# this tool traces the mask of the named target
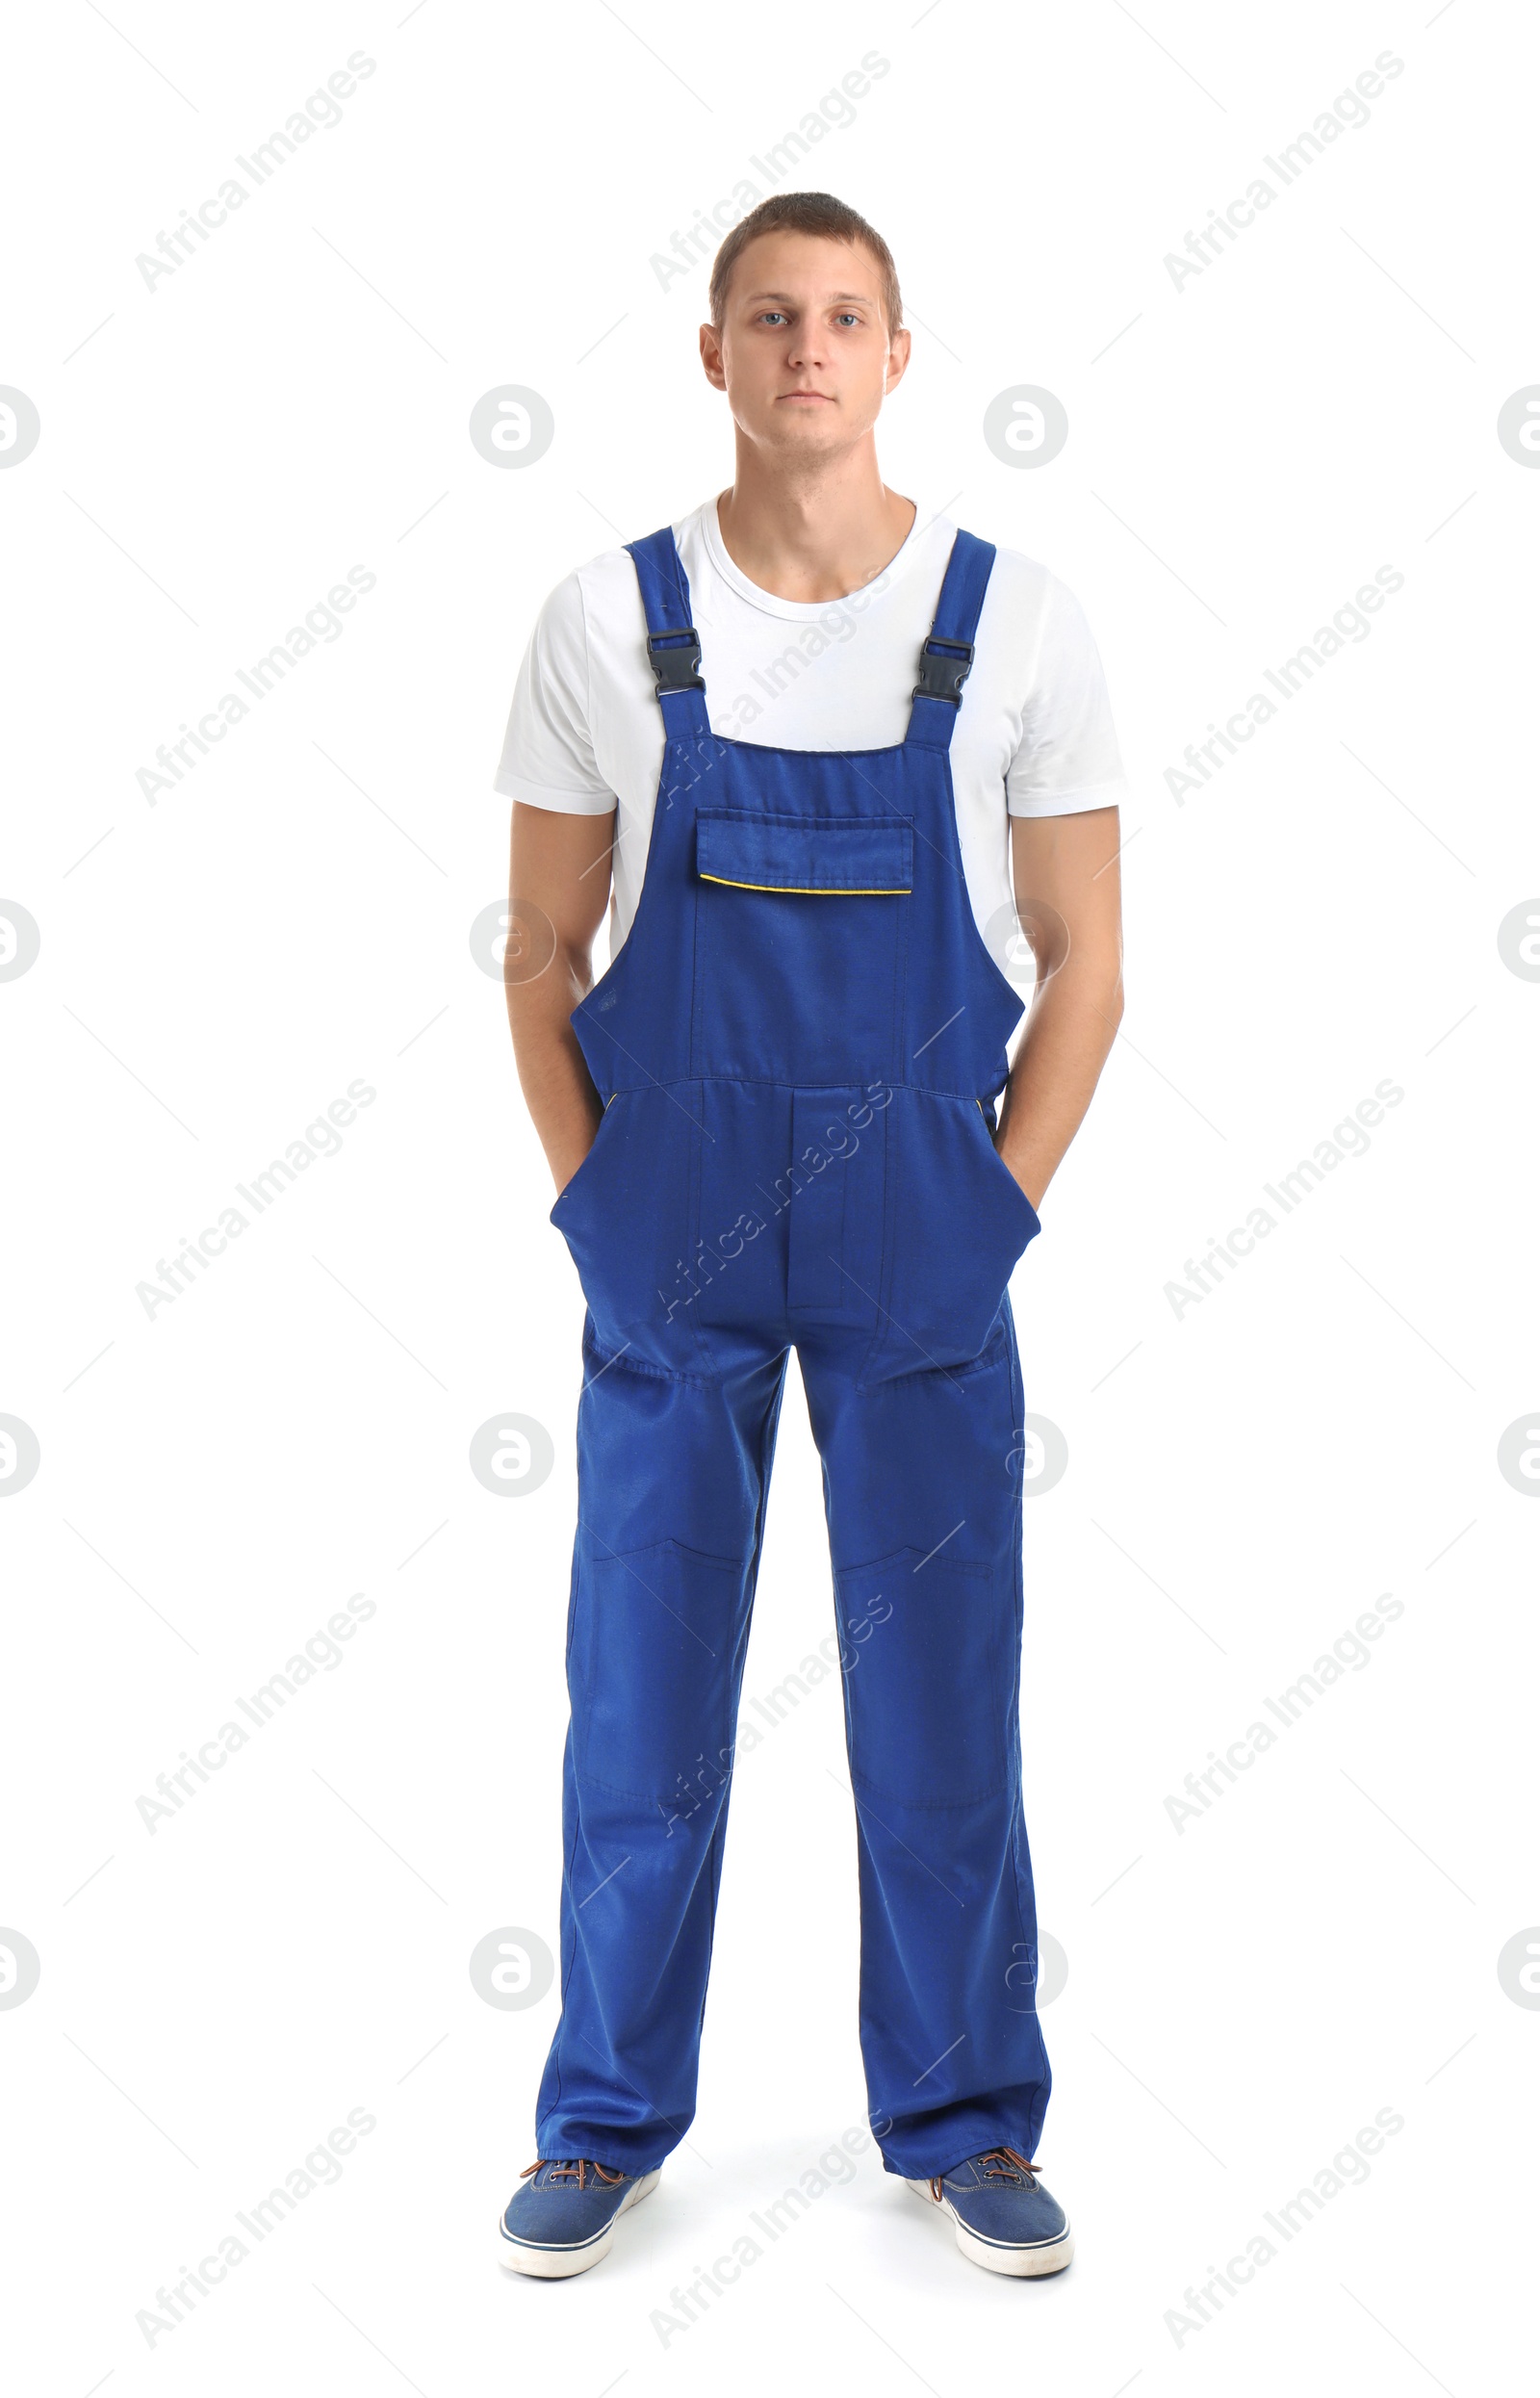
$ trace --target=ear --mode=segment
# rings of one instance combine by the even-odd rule
[[[699,330],[700,350],[703,369],[709,383],[719,391],[726,391],[726,380],[721,343],[717,329],[708,323],[703,323]]]

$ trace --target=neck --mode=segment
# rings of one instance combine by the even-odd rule
[[[915,503],[888,489],[882,478],[870,440],[847,456],[809,468],[804,461],[794,471],[770,469],[740,441],[734,483],[717,498],[717,521],[723,543],[734,564],[762,590],[802,604],[836,600],[864,587],[885,570],[908,536],[918,515]]]

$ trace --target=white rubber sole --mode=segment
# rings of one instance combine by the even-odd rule
[[[511,2239],[499,2217],[499,2262],[504,2270],[537,2278],[569,2278],[590,2269],[607,2255],[613,2242],[615,2226],[623,2215],[654,2189],[660,2178],[660,2167],[638,2179],[627,2193],[611,2221],[602,2231],[584,2242],[559,2246],[543,2246]]]
[[[992,2242],[974,2232],[963,2223],[949,2198],[934,2199],[928,2179],[906,2179],[906,2187],[929,2206],[938,2206],[952,2219],[958,2246],[964,2256],[985,2269],[1015,2278],[1036,2278],[1056,2274],[1070,2262],[1074,2247],[1073,2234],[1067,2224],[1062,2237],[1033,2246]]]

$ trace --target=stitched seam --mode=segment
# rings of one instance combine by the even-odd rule
[[[886,1391],[914,1382],[941,1377],[954,1383],[972,1379],[994,1368],[999,1361],[995,1354],[1002,1338],[1001,1321],[998,1313],[982,1350],[972,1358],[958,1366],[938,1365],[915,1369],[899,1376],[887,1378],[879,1384],[857,1384],[860,1389],[879,1388]]]
[[[603,1555],[591,1555],[587,1560],[591,1565],[624,1564],[634,1559],[650,1556],[666,1549],[696,1562],[715,1567],[735,1576],[742,1571],[742,1561],[738,1559],[703,1551],[670,1534],[657,1540],[642,1544],[623,1552],[604,1548]]]
[[[703,1205],[706,1129],[704,1122],[705,1103],[704,1093],[695,1085],[696,1103],[690,1112],[687,1225],[688,1237],[686,1254],[693,1257],[703,1219]],[[691,1302],[690,1323],[695,1349],[706,1382],[721,1384],[721,1370],[714,1371],[703,1317]],[[693,931],[699,948],[699,915],[696,910]]]
[[[902,1560],[919,1555],[912,1544],[906,1544],[872,1559],[848,1565],[836,1565],[833,1568],[837,1582],[859,1574],[873,1573],[896,1564]],[[989,1560],[953,1557],[948,1555],[943,1562],[948,1570],[983,1577],[990,1576],[995,1568]]]
[[[809,830],[864,830],[879,824],[897,830],[900,841],[907,844],[912,835],[913,818],[910,812],[889,808],[886,816],[876,815],[864,810],[855,812],[821,812],[816,810],[788,811],[772,808],[727,807],[718,809],[702,808],[698,812],[698,821],[759,827],[765,825],[783,826],[803,834]],[[803,759],[832,754],[821,752],[790,753]]]
[[[852,1780],[877,1796],[912,1810],[927,1812],[941,1812],[978,1805],[1000,1795],[1009,1787],[1005,1782],[997,1783],[958,1798],[931,1800],[918,1799],[877,1783],[858,1768],[852,1768]]]
[[[698,879],[725,887],[792,895],[911,895],[911,887],[859,887],[841,886],[808,887],[793,886],[778,883],[754,883],[713,874],[698,868]]]
[[[584,1785],[604,1790],[616,1794],[641,1800],[653,1807],[660,1807],[666,1803],[672,1793],[647,1790],[640,1790],[607,1781],[599,1776],[575,1766],[575,1775]]]
[[[634,1357],[628,1353],[607,1351],[594,1335],[584,1346],[601,1363],[606,1371],[616,1371],[674,1383],[685,1383],[701,1387],[714,1387],[720,1377],[692,1374],[684,1370],[666,1368],[647,1359]]]
[[[924,745],[911,741],[908,735],[898,742],[863,749],[820,750],[811,751],[749,742],[716,734],[713,737],[727,748],[745,751],[753,755],[778,756],[802,761],[811,757],[874,758],[902,754],[907,748]]]
[[[1023,1565],[1024,1482],[1017,1486],[1013,1512],[1012,1571],[1012,1695],[1007,1725],[1007,1766],[1014,1788],[1011,1840],[1013,1899],[1024,1948],[1040,1961],[1036,1930],[1036,1895],[1028,1857],[1022,1853],[1025,1826],[1020,1732],[1020,1668],[1024,1609]],[[1011,1367],[1009,1411],[1014,1444],[1016,1414],[1024,1409],[1024,1385],[1008,1302],[1004,1304],[1002,1331],[1007,1341]],[[1045,2042],[1039,2018],[1036,1981],[1032,2012],[1044,2076],[1049,2074]],[[1029,1895],[1035,1932],[1029,1935],[1023,1889]],[[1036,2132],[1023,2151],[1029,2158],[1036,2151]]]
[[[689,1084],[722,1083],[807,1093],[846,1090],[857,1087],[861,1078],[849,1073],[836,1074],[818,1082],[776,1076],[761,1076],[732,1070],[713,1070],[703,1073],[682,1073],[665,1077],[654,1077],[632,1084],[617,1083],[615,1096],[640,1092],[665,1092]],[[867,1074],[865,1080],[948,1101],[980,1104],[975,1094],[916,1083],[888,1072]]]

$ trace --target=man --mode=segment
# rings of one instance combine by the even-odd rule
[[[739,1690],[786,1358],[795,1345],[824,1472],[860,1859],[862,2047],[873,2127],[886,2168],[951,2217],[963,2255],[996,2272],[1035,2277],[1068,2263],[1069,2223],[1032,2165],[1051,2080],[1033,1998],[1037,1925],[1019,1783],[1022,1384],[1006,1285],[1096,1083],[1121,1014],[1116,812],[1123,779],[1095,649],[1074,599],[1041,567],[922,513],[881,480],[873,428],[910,356],[891,254],[863,219],[827,194],[786,194],[759,205],[716,257],[700,355],[736,427],[732,486],[672,528],[596,558],[550,595],[522,663],[497,787],[512,798],[512,914],[552,953],[545,970],[507,988],[519,1077],[558,1189],[554,1209],[588,1300],[578,1432],[579,1505],[569,1621],[561,2014],[538,2100],[537,2155],[499,2225],[501,2262],[551,2279],[595,2264],[691,2122]],[[1037,995],[1008,1079],[1007,1044],[1022,1004],[998,961],[1013,954],[1017,915],[1037,960]],[[589,948],[610,900],[612,965],[595,985]]]

